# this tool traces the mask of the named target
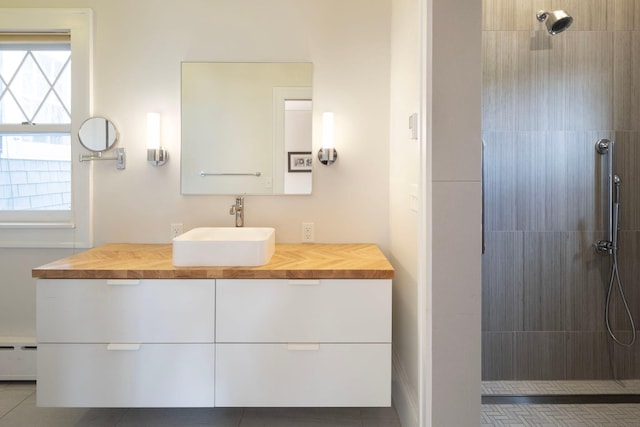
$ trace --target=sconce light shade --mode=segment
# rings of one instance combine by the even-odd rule
[[[324,112],[322,116],[322,127],[323,131],[322,136],[322,147],[318,153],[318,158],[321,163],[325,165],[332,165],[337,159],[338,155],[335,148],[334,137],[334,116],[333,112]]]
[[[160,113],[147,113],[147,159],[149,163],[155,166],[160,166],[165,164],[168,158],[168,153],[160,145]]]

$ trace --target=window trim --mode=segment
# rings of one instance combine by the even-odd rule
[[[0,33],[33,32],[70,32],[71,53],[73,58],[71,62],[72,82],[71,103],[72,107],[71,116],[72,204],[70,215],[65,218],[53,215],[44,219],[38,212],[22,211],[24,219],[13,218],[13,220],[0,222],[0,247],[7,248],[85,248],[93,246],[92,211],[92,166],[90,161],[82,164],[78,161],[81,149],[77,139],[79,127],[86,118],[91,116],[92,104],[92,72],[93,18],[92,9],[39,8],[7,9],[2,8],[0,12]]]

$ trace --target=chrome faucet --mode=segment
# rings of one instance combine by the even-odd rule
[[[232,205],[229,212],[230,216],[235,214],[235,227],[244,227],[244,197],[237,196],[235,200],[235,205]]]

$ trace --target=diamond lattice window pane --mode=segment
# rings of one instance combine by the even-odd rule
[[[50,83],[54,83],[60,74],[63,67],[68,68],[67,63],[70,57],[70,52],[66,51],[33,51],[33,56],[41,68]]]
[[[70,54],[69,50],[33,51],[26,51],[7,50],[0,52],[0,86],[7,86],[0,93],[0,124],[18,124],[26,122],[38,124],[70,124],[70,87],[71,83]]]
[[[19,107],[12,94],[7,91],[0,101],[0,123],[5,124],[9,123],[12,124],[20,123],[27,120],[22,110]]]
[[[17,71],[14,79],[9,86],[9,90],[16,95],[18,101],[27,117],[27,121],[32,121],[40,105],[47,95],[50,89],[50,85],[36,63],[32,55],[28,55],[24,62]]]
[[[68,122],[71,120],[67,111],[63,106],[60,100],[52,90],[46,98],[33,120],[34,124],[58,124]]]
[[[70,63],[64,68],[60,77],[54,86],[54,90],[58,95],[63,105],[67,112],[67,115],[65,119],[61,118],[62,121],[59,123],[70,123],[71,99],[71,72]]]
[[[5,83],[9,83],[14,76],[18,68],[25,58],[28,52],[24,51],[2,51],[0,54],[0,76],[4,81]]]

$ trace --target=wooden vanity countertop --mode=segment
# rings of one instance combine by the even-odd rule
[[[33,269],[32,276],[36,278],[51,279],[179,279],[236,278],[261,279],[388,279],[394,277],[394,269],[378,247],[374,244],[277,244],[273,256],[268,264],[258,267],[175,267],[172,263],[172,244],[106,244],[47,264]]]

